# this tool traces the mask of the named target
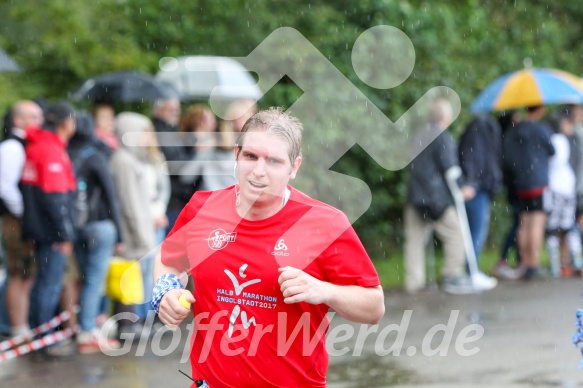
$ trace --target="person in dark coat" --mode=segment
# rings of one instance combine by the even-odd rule
[[[461,137],[458,150],[460,163],[465,179],[465,184],[473,187],[475,191],[474,197],[466,201],[466,211],[476,258],[479,260],[482,249],[488,235],[492,199],[499,190],[502,184],[501,157],[501,130],[498,122],[487,114],[477,114],[466,127]]]
[[[77,336],[77,343],[81,354],[100,352],[100,347],[119,348],[119,342],[102,336],[96,326],[96,318],[100,311],[100,305],[104,290],[105,281],[110,260],[114,253],[116,244],[121,244],[120,211],[111,171],[107,168],[110,151],[94,134],[93,119],[87,113],[77,112],[77,131],[70,141],[68,151],[76,173],[77,183],[76,217],[77,237],[75,244],[75,255],[82,277],[79,321],[81,329]]]
[[[503,143],[503,168],[516,192],[520,205],[520,224],[518,232],[518,244],[521,260],[521,266],[520,270],[526,279],[539,275],[540,253],[544,237],[548,206],[547,188],[549,183],[549,159],[555,152],[551,139],[552,131],[550,127],[541,121],[545,114],[546,110],[544,106],[528,107],[525,119],[507,133]]]
[[[199,185],[181,182],[180,173],[184,165],[194,157],[194,144],[184,144],[182,147],[172,143],[183,141],[178,132],[178,126],[180,119],[180,101],[177,99],[167,99],[154,101],[152,113],[153,116],[152,121],[160,149],[168,163],[168,172],[170,176],[171,194],[166,213],[168,221],[167,233],[171,230],[180,212],[189,201]]]
[[[460,294],[475,293],[491,289],[496,286],[496,281],[481,273],[475,274],[470,278],[466,273],[466,254],[461,227],[454,200],[446,181],[448,171],[459,166],[455,143],[450,133],[446,130],[452,119],[452,108],[447,100],[438,99],[432,105],[429,112],[429,123],[418,131],[436,133],[435,140],[419,153],[410,165],[410,176],[408,184],[407,202],[404,215],[405,227],[405,290],[409,293],[416,293],[423,290],[426,286],[424,249],[432,230],[436,231],[437,237],[444,243],[443,290],[449,293]],[[474,188],[465,184],[461,177],[458,181],[465,199],[475,195]],[[413,144],[420,144],[415,139]]]
[[[520,278],[521,274],[516,269],[520,262],[520,254],[517,243],[517,234],[520,221],[520,206],[516,191],[508,172],[502,168],[503,184],[506,190],[506,200],[511,212],[512,222],[504,237],[498,262],[491,272],[497,277],[507,280],[516,280]],[[501,129],[501,137],[502,143],[505,136],[520,122],[521,118],[519,111],[514,110],[512,111],[506,111],[501,114],[498,119]],[[510,252],[513,248],[515,252],[515,266],[510,265]]]

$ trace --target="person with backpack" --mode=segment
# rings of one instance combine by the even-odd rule
[[[77,181],[77,192],[75,202],[75,226],[77,231],[74,252],[83,281],[80,296],[80,310],[79,321],[81,329],[77,336],[78,351],[82,354],[98,353],[101,348],[120,348],[119,341],[101,336],[96,326],[96,319],[100,311],[100,305],[104,292],[104,286],[110,260],[114,253],[117,244],[121,243],[121,219],[118,201],[111,171],[107,168],[109,155],[102,143],[95,137],[93,119],[86,113],[78,112],[76,117],[77,129],[68,146],[68,153],[73,165]]]

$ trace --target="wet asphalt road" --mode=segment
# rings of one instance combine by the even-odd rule
[[[483,295],[451,296],[438,291],[425,296],[407,296],[400,292],[386,292],[387,313],[378,327],[351,325],[337,316],[333,319],[329,337],[330,365],[328,379],[330,388],[411,386],[452,387],[522,387],[541,386],[570,387],[583,386],[583,370],[577,369],[581,353],[571,344],[570,339],[575,330],[575,315],[577,308],[583,307],[583,281],[579,279],[539,280],[528,283],[503,283],[496,289]],[[190,381],[178,371],[190,372],[189,362],[181,363],[187,335],[182,335],[175,351],[165,356],[156,356],[152,349],[168,349],[172,342],[168,333],[152,339],[141,347],[136,341],[125,356],[112,357],[101,354],[77,356],[72,361],[38,362],[28,355],[0,365],[0,387],[126,387],[139,388],[162,387],[188,387]]]

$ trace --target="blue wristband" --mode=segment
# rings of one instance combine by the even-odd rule
[[[169,273],[163,275],[158,279],[154,288],[152,297],[151,306],[158,315],[161,301],[163,297],[169,290],[174,289],[184,289],[184,287],[180,281],[178,276],[174,274],[167,274]]]

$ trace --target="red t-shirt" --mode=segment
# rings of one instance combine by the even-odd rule
[[[212,388],[231,387],[325,387],[328,364],[328,356],[325,346],[325,334],[329,324],[326,314],[330,308],[326,305],[314,305],[306,303],[284,304],[278,281],[278,268],[288,265],[301,269],[315,278],[339,285],[357,285],[371,288],[380,284],[375,268],[345,215],[337,209],[317,201],[290,187],[291,194],[287,203],[276,215],[260,221],[251,221],[240,218],[235,207],[237,186],[213,192],[197,192],[181,213],[172,231],[162,246],[162,263],[192,274],[195,287],[195,331],[190,355],[194,379],[205,379]]]

